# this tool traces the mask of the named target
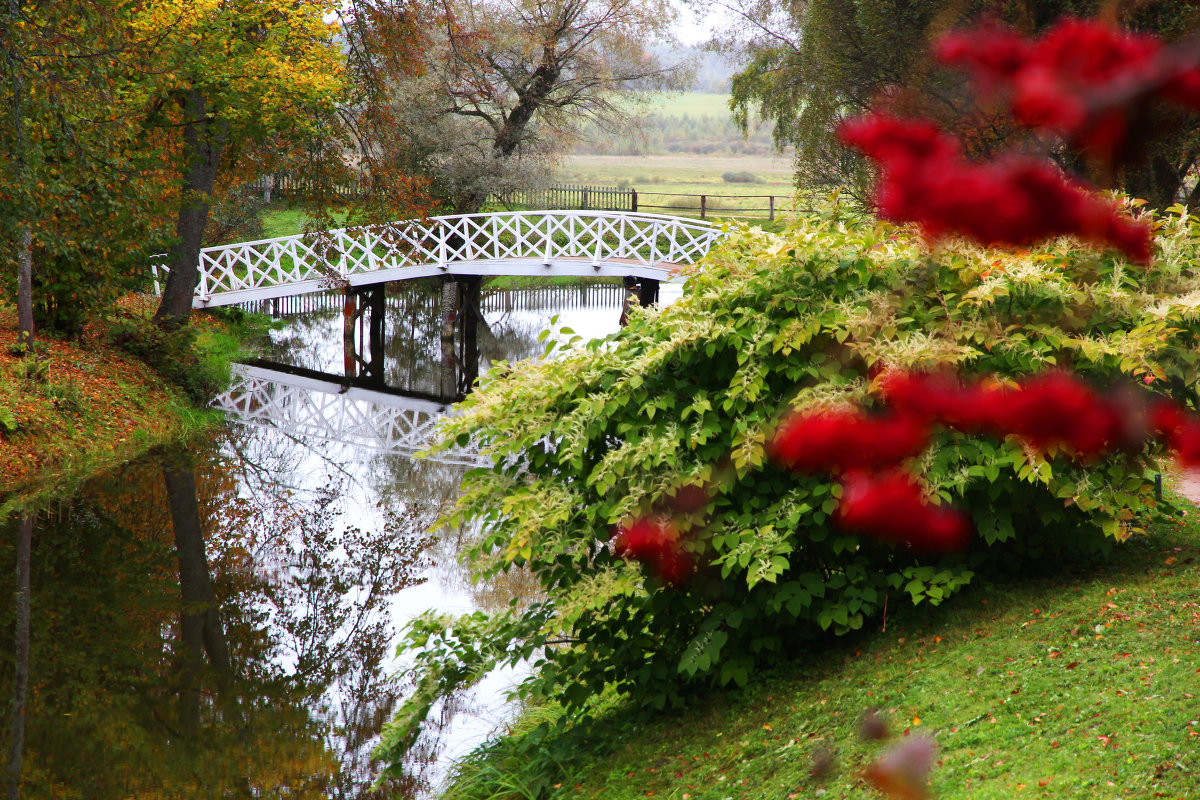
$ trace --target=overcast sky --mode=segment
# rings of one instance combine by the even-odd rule
[[[677,2],[675,4],[679,11],[679,16],[676,26],[676,34],[681,42],[688,45],[696,45],[707,41],[710,37],[711,29],[717,19],[717,14],[709,14],[703,17],[699,16]]]

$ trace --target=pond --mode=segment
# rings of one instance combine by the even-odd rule
[[[217,402],[230,412],[227,424],[202,440],[178,444],[91,480],[35,517],[32,552],[32,631],[22,781],[24,796],[85,798],[261,796],[344,798],[430,796],[452,759],[477,745],[512,713],[503,700],[513,675],[499,676],[444,710],[439,734],[422,743],[407,775],[375,791],[371,750],[405,688],[394,652],[397,630],[426,608],[455,613],[506,605],[512,597],[531,597],[536,587],[518,576],[493,585],[473,586],[456,559],[471,531],[430,530],[476,456],[413,459],[416,443],[453,404],[438,401],[443,374],[437,286],[413,284],[387,296],[383,380],[366,389],[344,379],[341,296],[315,297],[278,306],[283,322],[260,362],[240,372],[233,388]],[[616,331],[623,292],[613,285],[484,292],[478,342],[480,372],[501,359],[514,362],[545,352],[538,335],[556,323],[590,339]],[[0,591],[15,596],[16,520],[0,536]],[[6,707],[11,696],[16,662],[8,646],[0,648],[0,690]],[[11,637],[16,611],[6,602],[0,622]],[[664,303],[679,295],[664,286]]]

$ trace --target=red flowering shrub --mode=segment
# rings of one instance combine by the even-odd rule
[[[1061,372],[1053,372],[1027,380],[1008,397],[1006,419],[1010,431],[1022,437],[1039,450],[1045,450],[1053,446],[1065,446],[1085,458],[1094,458],[1116,449],[1124,440],[1125,428],[1120,408],[1107,396],[1102,395],[1078,377]]]
[[[1055,132],[1105,164],[1120,163],[1133,155],[1137,141],[1130,133],[1153,101],[1165,100],[1200,110],[1200,67],[1169,50],[1156,37],[1119,30],[1101,21],[1066,18],[1035,39],[1027,39],[1013,31],[994,24],[943,35],[935,44],[934,53],[941,62],[968,70],[985,95],[1005,94],[1015,118],[1024,125]]]
[[[928,423],[913,414],[890,414],[871,417],[854,410],[835,410],[794,416],[785,420],[776,431],[771,443],[771,456],[782,465],[797,472],[824,472],[887,467],[919,454],[928,444]]]
[[[834,515],[834,521],[846,530],[882,540],[907,544],[919,552],[930,553],[956,552],[965,548],[969,540],[971,525],[969,517],[955,509],[931,504],[919,484],[904,472],[896,470],[883,473],[854,472],[847,475],[843,483],[843,495]]]
[[[670,519],[655,517],[643,517],[619,526],[614,541],[614,553],[620,557],[638,561],[651,567],[661,580],[668,585],[679,585],[693,570],[692,556],[685,550],[678,530]]]
[[[1096,196],[1084,183],[1069,178],[1049,162],[1011,154],[989,163],[968,162],[958,141],[930,122],[902,119],[878,113],[847,120],[838,131],[839,140],[869,156],[878,165],[879,179],[873,202],[880,217],[894,222],[917,222],[928,237],[935,239],[956,233],[988,246],[1022,246],[1060,235],[1074,235],[1085,241],[1115,247],[1140,264],[1150,263],[1152,236],[1150,224],[1130,219],[1116,202]]]
[[[1156,434],[1173,450],[1180,465],[1186,468],[1194,468],[1200,466],[1200,420],[1188,414],[1172,401],[1160,400],[1151,405],[1148,415],[1150,429]]]
[[[935,374],[894,371],[880,377],[878,384],[887,403],[899,411],[923,416],[930,420],[967,433],[1006,433],[1010,427],[1009,414],[1010,392],[1001,384],[978,381],[965,385],[951,374]]]
[[[443,428],[444,442],[481,441],[492,468],[468,471],[457,505],[444,523],[479,531],[465,557],[481,577],[524,568],[539,581],[544,596],[528,607],[449,618],[435,615],[406,639],[417,656],[417,685],[438,687],[526,658],[533,667],[522,693],[534,699],[556,698],[581,713],[602,685],[661,707],[711,686],[751,682],[757,666],[790,660],[804,638],[867,629],[891,603],[941,603],[995,566],[1047,563],[1107,547],[1173,515],[1170,501],[1157,498],[1152,470],[1166,440],[1187,459],[1200,452],[1182,409],[1200,404],[1194,389],[1200,379],[1200,277],[1186,265],[1200,263],[1200,226],[1178,213],[1164,219],[1160,263],[1133,275],[1117,258],[1068,247],[1008,256],[962,247],[925,255],[909,232],[850,213],[843,206],[792,220],[783,233],[737,230],[690,277],[682,301],[638,318],[601,347],[577,348],[555,361],[491,376]],[[1137,411],[1140,401],[1092,387],[1130,384],[1147,376],[1179,403],[1174,413]],[[1069,447],[1130,449],[1144,441],[1138,427],[1158,431],[1145,448],[1102,461],[1076,456]],[[1048,364],[1070,364],[1088,384],[1056,388],[1056,380],[1030,379]],[[1014,395],[1052,398],[1053,422],[1031,401],[1014,416]],[[397,718],[420,721],[431,707],[432,688]],[[1086,437],[1069,426],[1098,408],[1098,436]],[[1106,420],[1109,407],[1136,422],[1117,431]],[[818,438],[831,426],[848,432],[846,442]],[[780,423],[784,403],[806,412]]]
[[[965,548],[972,524],[962,511],[931,505],[917,482],[898,469],[902,461],[917,456],[930,444],[930,426],[938,425],[972,434],[1017,435],[1041,452],[1060,447],[1071,451],[1078,460],[1092,461],[1119,451],[1140,452],[1152,434],[1161,438],[1184,466],[1200,465],[1200,422],[1172,401],[1158,400],[1147,407],[1144,396],[1128,391],[1101,392],[1076,376],[1058,370],[1030,378],[1010,387],[981,381],[965,384],[949,373],[927,374],[896,371],[882,375],[877,382],[891,411],[874,417],[850,410],[827,411],[793,416],[781,423],[770,443],[770,454],[777,463],[798,473],[843,472],[843,496],[832,519],[842,529],[883,540],[906,544],[924,553],[955,552]]]

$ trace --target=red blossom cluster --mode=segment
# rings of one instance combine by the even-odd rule
[[[878,112],[847,120],[837,131],[842,143],[860,150],[877,163],[879,174],[874,200],[879,216],[893,222],[918,222],[926,236],[935,239],[956,233],[988,246],[1022,246],[1059,235],[1074,235],[1088,242],[1114,247],[1138,263],[1150,263],[1153,232],[1148,222],[1136,221],[1124,213],[1118,203],[1095,194],[1086,184],[1070,178],[1050,162],[1012,154],[980,164],[967,159],[958,140],[927,121],[904,119]]]
[[[897,800],[926,800],[929,796],[927,781],[937,753],[937,745],[931,738],[921,735],[903,738],[899,744],[889,749],[867,767],[863,774],[864,778],[887,797]]]
[[[684,549],[682,538],[677,528],[670,519],[659,517],[641,517],[618,527],[614,543],[614,553],[620,557],[638,561],[652,568],[656,575],[666,584],[676,586],[683,582],[693,570],[693,560],[690,553]]]
[[[986,96],[1004,95],[1017,122],[1056,133],[1104,164],[1112,165],[1126,160],[1135,152],[1136,137],[1132,128],[1140,122],[1152,102],[1167,101],[1200,111],[1200,68],[1194,58],[1165,46],[1157,37],[1120,30],[1100,21],[1065,18],[1034,40],[993,22],[972,30],[945,33],[934,45],[935,56],[942,62],[968,71]]]
[[[1200,466],[1200,420],[1171,401],[1162,398],[1151,402],[1131,390],[1102,392],[1074,375],[1052,371],[1008,386],[990,379],[965,383],[948,374],[925,374],[896,371],[879,377],[878,384],[889,408],[881,415],[869,415],[856,410],[828,410],[794,416],[781,422],[768,448],[773,459],[790,470],[807,473],[829,472],[842,475],[843,496],[833,518],[841,528],[883,540],[902,543],[926,553],[962,550],[969,537],[970,521],[961,511],[931,504],[918,483],[901,469],[902,463],[925,450],[934,426],[1000,437],[1017,435],[1038,451],[1063,449],[1084,460],[1094,460],[1115,452],[1137,452],[1152,437],[1160,438],[1186,467]]]
[[[928,500],[922,487],[908,474],[900,470],[890,470],[882,473],[850,472],[842,481],[843,494],[833,518],[835,523],[844,529],[882,540],[908,545],[917,552],[932,553],[959,552],[970,542],[971,521],[962,511],[944,506],[934,506]]]
[[[782,422],[770,444],[770,454],[773,459],[787,468],[800,472],[825,472],[834,467],[841,470],[863,469],[870,470],[883,468],[917,455],[927,447],[929,439],[929,424],[913,414],[892,414],[869,417],[852,410],[841,409],[790,417]]]
[[[1148,415],[1148,421],[1151,432],[1160,438],[1175,454],[1177,461],[1186,468],[1200,467],[1200,421],[1185,412],[1172,402],[1164,400],[1160,400],[1151,405]]]
[[[961,383],[949,376],[897,372],[885,376],[878,381],[885,398],[891,406],[908,413],[920,415],[933,422],[965,432],[990,434],[996,436],[1019,435],[1040,451],[1063,446],[1083,459],[1093,459],[1115,450],[1138,450],[1146,438],[1145,415],[1136,396],[1121,392],[1102,393],[1081,379],[1063,372],[1052,372],[1037,376],[1010,387],[990,382]]]

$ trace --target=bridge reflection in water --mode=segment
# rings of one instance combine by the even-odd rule
[[[337,292],[282,298],[247,305],[248,309],[288,317],[293,338],[278,342],[271,356],[279,361],[258,360],[235,368],[232,386],[213,402],[232,419],[259,427],[271,427],[294,437],[349,444],[378,452],[409,456],[429,448],[438,418],[453,411],[453,404],[463,398],[481,372],[500,360],[513,363],[542,353],[538,337],[553,314],[561,314],[565,323],[588,338],[615,331],[624,289],[611,283],[463,293],[464,303],[445,314],[445,281],[434,280],[401,284],[394,295],[377,291],[347,317],[344,294]],[[438,454],[434,461],[474,467],[480,460],[471,448],[458,448]],[[340,347],[341,363],[331,357]]]
[[[462,400],[482,372],[499,360],[514,362],[541,354],[537,336],[554,313],[561,315],[563,323],[588,338],[616,331],[625,290],[617,284],[598,284],[491,291],[475,282],[435,278],[377,287],[353,293],[332,292],[268,300],[244,306],[251,310],[291,318],[302,324],[319,323],[319,330],[311,327],[307,337],[339,335],[341,364],[327,360],[332,341],[322,348],[323,358],[312,361],[294,361],[295,346],[287,358],[293,364],[338,377],[328,379],[379,391],[392,387],[448,404]],[[666,297],[671,298],[679,289],[669,285]],[[529,330],[513,331],[512,326],[528,325]]]
[[[358,381],[341,376],[261,361],[234,366],[232,386],[213,401],[212,407],[224,411],[230,419],[244,423],[273,428],[292,436],[352,444],[374,450],[411,456],[430,446],[437,421],[450,411],[450,406],[436,398],[399,390],[366,388]],[[469,466],[481,465],[482,461],[471,448],[455,448],[432,457],[436,462]]]

